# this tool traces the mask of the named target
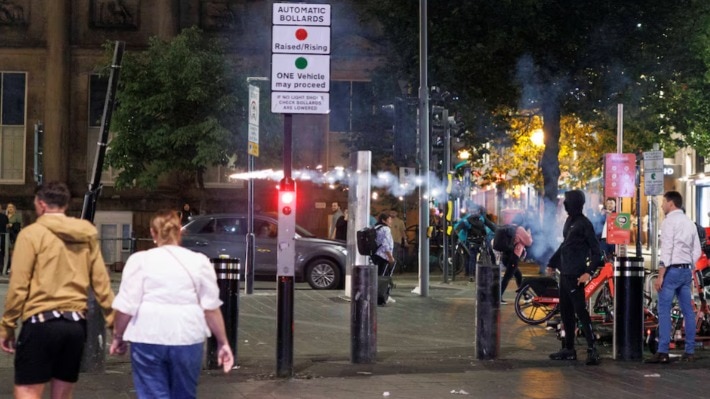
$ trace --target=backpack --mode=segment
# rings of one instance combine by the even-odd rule
[[[500,252],[513,253],[515,246],[515,241],[517,226],[513,225],[504,225],[498,227],[495,232],[493,244],[493,249]]]
[[[377,231],[382,225],[379,224],[372,227],[370,226],[364,228],[356,232],[357,248],[360,255],[369,256],[373,256],[376,252],[380,245],[377,242]]]
[[[468,233],[469,237],[482,237],[486,235],[485,225],[481,217],[476,215],[476,216],[468,216],[468,222],[470,226]]]

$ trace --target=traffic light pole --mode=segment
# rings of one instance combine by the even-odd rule
[[[293,373],[293,339],[294,317],[294,291],[295,240],[296,188],[292,176],[291,156],[292,152],[292,114],[284,114],[284,121],[283,164],[284,176],[280,183],[279,192],[278,227],[277,272],[277,340],[276,357],[278,377],[291,377]]]
[[[419,241],[419,295],[427,298],[429,294],[429,239],[426,234],[429,223],[429,192],[430,188],[429,157],[430,150],[429,139],[430,132],[429,125],[429,100],[427,59],[428,55],[427,24],[427,0],[420,0],[420,58],[419,117],[419,173],[423,180],[419,193]]]

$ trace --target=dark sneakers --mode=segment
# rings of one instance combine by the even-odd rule
[[[668,353],[657,352],[650,358],[645,360],[645,363],[659,363],[664,364],[669,363],[669,357]]]
[[[550,354],[549,357],[552,360],[577,360],[576,351],[573,349],[562,348],[561,350],[555,353]]]
[[[600,363],[600,358],[596,348],[592,347],[587,349],[587,356],[586,365],[599,365]]]

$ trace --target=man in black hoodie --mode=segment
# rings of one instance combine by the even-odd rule
[[[591,280],[591,276],[597,268],[603,264],[599,243],[596,238],[592,223],[583,213],[583,208],[585,201],[584,193],[578,190],[573,190],[565,193],[564,207],[568,214],[563,230],[563,241],[548,263],[548,273],[555,269],[560,270],[559,290],[560,294],[560,311],[565,334],[563,348],[558,352],[551,354],[550,358],[554,360],[576,360],[576,352],[574,348],[575,336],[575,313],[579,319],[588,344],[586,365],[599,365],[599,356],[595,346],[590,317],[585,305],[584,285]]]

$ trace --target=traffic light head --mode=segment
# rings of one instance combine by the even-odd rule
[[[291,214],[295,208],[296,202],[296,198],[295,183],[293,179],[289,178],[285,178],[281,180],[279,190],[279,212],[287,216],[291,215]]]

